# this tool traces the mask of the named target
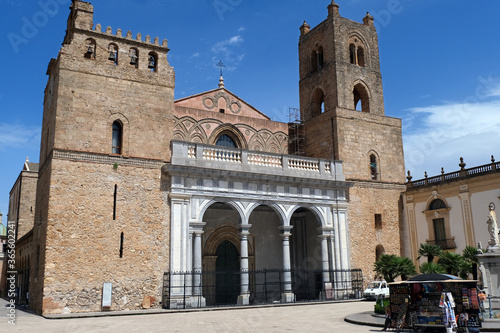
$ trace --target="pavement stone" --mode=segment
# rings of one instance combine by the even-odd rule
[[[224,308],[210,308],[186,310],[173,310],[155,309],[135,311],[125,311],[79,314],[39,316],[22,308],[16,308],[16,326],[8,323],[9,308],[6,300],[0,298],[0,332],[49,332],[53,333],[66,332],[143,332],[147,331],[160,332],[201,332],[205,333],[238,332],[328,332],[355,333],[380,332],[384,324],[384,317],[373,313],[374,302],[356,301],[300,304],[285,304],[265,306]],[[500,320],[487,320],[483,325],[481,332],[500,332]]]

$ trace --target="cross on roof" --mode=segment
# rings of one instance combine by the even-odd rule
[[[222,70],[225,66],[222,61],[221,59],[218,64],[216,66],[220,67],[220,75],[222,78]]]

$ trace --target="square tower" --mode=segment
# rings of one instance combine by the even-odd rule
[[[353,265],[362,269],[366,277],[373,276],[373,263],[381,253],[388,252],[399,255],[401,251],[399,230],[400,218],[399,206],[401,193],[405,190],[404,160],[401,127],[401,120],[385,116],[381,73],[379,59],[378,39],[373,17],[368,13],[361,24],[342,17],[339,13],[339,5],[332,1],[328,8],[328,18],[312,29],[306,22],[300,27],[301,35],[299,40],[300,100],[301,113],[305,129],[305,151],[307,156],[342,160],[346,179],[354,183],[349,193],[350,207],[349,215],[350,221],[349,227]]]
[[[168,221],[169,209],[165,202],[165,181],[160,168],[170,160],[170,145],[174,124],[174,71],[167,61],[167,42],[139,34],[134,39],[130,31],[125,34],[118,28],[113,35],[111,27],[104,29],[93,23],[93,6],[88,2],[72,0],[66,35],[57,59],[52,59],[48,67],[48,81],[45,91],[40,158],[30,276],[30,306],[39,314],[59,313],[77,309],[81,311],[100,311],[104,284],[112,283],[113,289],[111,308],[116,309],[130,309],[147,297],[160,294],[162,275],[168,268]]]

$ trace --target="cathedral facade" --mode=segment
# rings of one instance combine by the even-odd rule
[[[297,123],[277,123],[225,88],[222,76],[216,89],[174,101],[175,73],[167,60],[168,42],[105,28],[93,23],[93,5],[77,0],[72,3],[65,40],[57,58],[50,61],[46,86],[30,270],[30,307],[42,314],[134,309],[158,306],[173,308],[223,304],[250,304],[263,301],[289,302],[304,299],[355,297],[353,271],[360,268],[366,280],[373,279],[373,263],[382,252],[400,254],[401,192],[405,191],[401,120],[385,116],[376,30],[368,13],[361,24],[341,17],[335,1],[328,6],[328,18],[312,30],[304,21],[299,41],[300,115]],[[277,272],[275,284],[266,283],[266,295],[259,293],[260,273]]]

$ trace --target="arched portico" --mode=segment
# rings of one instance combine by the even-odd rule
[[[231,172],[223,171],[226,167],[224,161],[205,163],[202,158],[198,163],[197,156],[207,156],[211,158],[225,156],[224,148],[209,148],[210,155],[203,155],[203,146],[182,143],[180,147],[174,147],[173,165],[167,171],[172,178],[170,193],[171,221],[171,272],[194,272],[192,280],[188,278],[176,282],[188,285],[182,289],[188,292],[199,305],[202,298],[209,304],[217,303],[216,278],[207,278],[212,271],[216,273],[218,258],[223,253],[233,259],[237,254],[239,261],[238,265],[239,287],[238,304],[275,300],[287,302],[296,300],[296,295],[309,300],[324,296],[325,286],[337,280],[332,269],[349,269],[346,193],[349,185],[343,180],[341,165],[330,162],[287,157],[283,156],[281,163],[290,167],[281,171],[276,168],[276,161],[267,172],[266,166],[252,167],[245,171],[250,160],[242,150],[241,156],[231,150]],[[186,149],[186,158],[195,160],[182,160],[175,157],[184,144]],[[302,280],[293,278],[294,272],[308,272],[308,277]],[[266,293],[262,297],[260,277],[264,275]],[[185,307],[190,301],[188,295],[182,295]],[[241,165],[236,164],[235,160],[241,160]],[[256,169],[261,173],[256,176]]]

